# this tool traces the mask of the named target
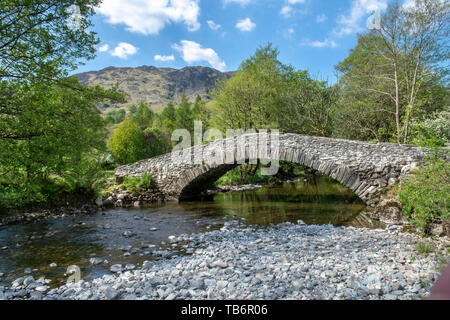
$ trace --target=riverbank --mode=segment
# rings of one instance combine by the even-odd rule
[[[81,204],[77,206],[60,206],[53,208],[47,209],[29,210],[25,210],[21,212],[10,214],[0,215],[0,226],[10,225],[14,224],[34,222],[51,218],[55,218],[68,216],[83,215],[91,214],[95,213],[99,210],[99,206],[92,202],[89,203]]]
[[[444,261],[449,261],[444,248],[449,245],[447,238],[436,240],[424,239],[415,234],[402,233],[394,226],[386,230],[345,227],[322,226],[285,223],[265,228],[241,224],[237,221],[226,222],[220,230],[204,233],[169,237],[170,243],[192,249],[192,255],[144,262],[138,269],[132,265],[113,265],[111,274],[95,279],[62,286],[53,290],[32,280],[18,279],[12,287],[0,289],[0,299],[91,299],[304,299],[422,299],[427,297]],[[435,254],[420,254],[417,248],[422,242],[434,247]]]

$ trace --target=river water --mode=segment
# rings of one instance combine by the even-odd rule
[[[266,186],[260,189],[240,192],[216,194],[212,201],[156,204],[145,208],[119,209],[112,209],[88,216],[70,216],[25,224],[12,225],[0,227],[0,248],[8,247],[0,252],[0,273],[5,274],[0,279],[0,284],[6,285],[15,279],[27,275],[32,275],[36,280],[42,276],[53,281],[49,285],[54,288],[67,280],[65,273],[69,265],[80,266],[82,279],[89,279],[108,273],[111,264],[132,264],[139,266],[143,261],[157,259],[152,250],[167,250],[176,255],[188,254],[182,244],[170,245],[168,236],[203,232],[220,228],[227,219],[238,219],[243,223],[267,226],[288,221],[296,223],[300,218],[307,224],[331,224],[337,226],[380,227],[360,212],[366,207],[350,190],[325,177],[311,179]],[[98,265],[91,265],[90,258],[98,258],[105,261]],[[31,269],[31,273],[24,273],[27,268]],[[57,267],[50,267],[51,263],[56,263]]]

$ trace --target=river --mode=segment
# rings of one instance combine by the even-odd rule
[[[82,279],[91,279],[109,272],[110,266],[117,263],[140,266],[145,260],[162,259],[155,254],[155,250],[169,250],[171,255],[191,254],[182,243],[171,245],[167,237],[190,233],[198,233],[221,228],[224,222],[231,219],[236,219],[243,223],[267,226],[284,222],[297,222],[300,218],[307,224],[331,224],[335,226],[381,227],[360,213],[366,207],[350,190],[325,177],[265,186],[260,189],[240,192],[216,194],[212,201],[156,204],[144,208],[116,209],[106,210],[90,216],[70,216],[25,224],[12,225],[0,227],[0,248],[8,247],[0,252],[0,284],[6,285],[15,279],[30,274],[36,279],[42,276],[53,281],[49,285],[54,288],[67,280],[65,273],[68,266],[75,265],[80,266]],[[103,263],[91,264],[92,257]]]

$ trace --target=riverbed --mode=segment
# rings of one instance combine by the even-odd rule
[[[138,266],[147,260],[152,261],[170,256],[191,254],[190,250],[186,250],[182,245],[169,244],[168,237],[182,234],[199,233],[220,229],[226,221],[235,220],[245,224],[265,227],[285,222],[295,222],[300,219],[310,225],[323,225],[367,227],[371,228],[382,227],[359,213],[366,207],[350,190],[329,179],[323,177],[314,179],[268,185],[260,189],[218,194],[210,201],[156,204],[144,208],[116,209],[101,211],[93,215],[52,218],[42,221],[0,227],[0,275],[0,285],[7,285],[17,278],[30,275],[36,278],[43,277],[50,280],[49,287],[61,286],[67,279],[66,269],[73,264],[80,267],[83,279],[89,280],[109,273],[112,265],[120,263]]]

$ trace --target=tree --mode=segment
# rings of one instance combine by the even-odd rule
[[[92,24],[90,18],[100,1],[96,0],[5,0],[0,2],[0,196],[0,202],[8,207],[15,207],[48,200],[49,196],[81,186],[91,188],[85,175],[91,176],[93,165],[98,154],[105,150],[106,133],[104,129],[104,122],[96,106],[111,100],[123,102],[123,98],[114,90],[105,90],[99,87],[87,88],[79,84],[75,78],[67,78],[68,72],[75,69],[82,59],[94,58],[95,48],[99,41],[89,29]],[[75,4],[79,10],[79,25],[72,29],[66,23],[73,13],[66,9]]]
[[[95,46],[98,42],[94,32],[88,30],[92,24],[89,17],[94,14],[94,8],[99,4],[100,0],[39,0],[1,0],[0,5],[0,80],[14,80],[31,81],[35,78],[41,82],[52,81],[65,76],[67,72],[76,68],[80,58],[89,59],[93,58],[95,53]],[[75,29],[68,28],[68,21],[73,13],[67,9],[74,4],[78,6],[80,13],[79,26]]]
[[[137,112],[137,108],[136,105],[132,104],[134,105],[130,105],[128,109],[128,112],[132,115],[133,115]]]
[[[120,164],[126,164],[135,162],[147,158],[148,153],[146,140],[143,132],[135,122],[127,118],[114,132],[108,141],[108,147],[116,161]]]
[[[175,129],[185,129],[192,133],[193,133],[194,125],[194,121],[193,114],[191,109],[191,105],[188,101],[184,92],[183,92],[181,100],[179,105],[178,105],[176,109],[175,124]]]
[[[153,111],[151,111],[145,103],[140,103],[136,113],[134,116],[134,120],[136,123],[141,129],[141,130],[145,130],[147,128],[151,127],[154,119],[154,115]]]
[[[174,129],[175,124],[176,120],[176,111],[174,106],[172,102],[169,102],[166,108],[162,111],[161,116],[160,118],[162,123],[161,125],[162,127],[166,127],[171,131],[175,130]]]
[[[52,177],[59,177],[62,181],[73,178],[82,179],[80,175],[83,171],[80,167],[89,155],[105,151],[106,132],[104,123],[99,110],[95,107],[103,101],[106,96],[112,97],[113,93],[98,87],[85,87],[79,84],[75,78],[69,78],[60,81],[51,87],[40,84],[33,85],[33,90],[22,90],[20,85],[8,85],[9,90],[15,87],[17,95],[0,96],[0,105],[8,107],[2,110],[14,110],[10,116],[3,114],[0,118],[0,174],[5,180],[0,191],[0,198],[8,198],[1,202],[12,206],[22,205],[36,201],[46,201],[48,195],[42,190],[49,184]]]
[[[445,76],[446,69],[445,62],[448,58],[449,3],[438,0],[416,0],[414,6],[405,7],[395,3],[390,4],[382,20],[380,30],[373,30],[367,34],[360,36],[357,47],[352,52],[349,57],[337,66],[337,70],[343,73],[340,82],[343,88],[353,94],[363,96],[356,101],[373,102],[377,111],[391,117],[394,127],[393,136],[398,143],[404,143],[408,141],[411,117],[425,106],[420,98],[427,89],[436,84]],[[391,125],[386,123],[378,128],[370,128],[374,137],[380,138],[379,128],[388,126],[381,133],[391,135]],[[372,113],[370,110],[364,113]]]
[[[215,120],[216,125],[222,128],[241,129],[245,130],[252,129],[262,129],[270,127],[275,122],[274,115],[276,115],[280,106],[279,96],[282,86],[282,75],[284,67],[277,59],[279,50],[272,48],[271,43],[256,50],[255,54],[242,63],[237,73],[231,79],[218,81],[216,90],[212,93],[215,100],[214,106]]]
[[[120,109],[118,110],[114,110],[107,113],[105,117],[105,121],[108,123],[116,124],[120,123],[125,119],[126,115],[126,111],[124,109]]]
[[[166,153],[170,151],[169,146],[171,145],[166,144],[166,138],[163,132],[156,128],[149,128],[144,131],[144,135],[146,142],[147,148],[147,152],[146,156],[149,158],[155,157]]]
[[[337,91],[335,87],[327,88],[326,82],[321,82],[311,79],[307,71],[294,71],[289,73],[284,90],[280,94],[283,105],[282,112],[277,112],[277,117],[280,129],[286,132],[297,133],[319,136],[330,136],[332,132],[332,111],[335,105],[337,98]]]

